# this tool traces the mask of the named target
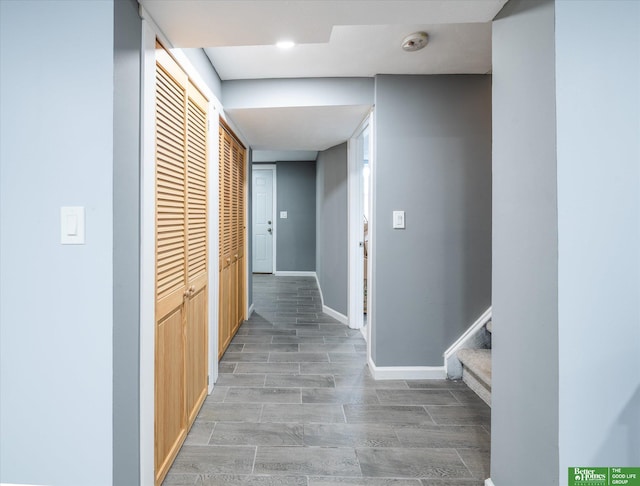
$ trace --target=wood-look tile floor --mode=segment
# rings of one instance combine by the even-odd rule
[[[254,275],[254,314],[241,327],[220,363],[220,374],[213,393],[207,398],[187,439],[164,483],[168,486],[220,485],[293,486],[361,485],[366,486],[481,486],[489,476],[490,408],[461,382],[420,380],[374,381],[366,364],[366,344],[360,332],[352,330],[323,313],[319,295],[314,278]]]

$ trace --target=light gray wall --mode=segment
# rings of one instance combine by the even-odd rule
[[[316,194],[317,247],[316,252],[316,271],[322,292],[325,305],[342,314],[347,315],[348,289],[348,245],[347,144],[343,143],[319,153],[317,161]]]
[[[491,304],[491,77],[482,75],[428,76],[402,76],[382,75],[376,77],[374,214],[375,218],[373,248],[375,288],[372,299],[375,322],[372,340],[374,362],[378,366],[443,366],[443,353]],[[392,230],[392,210],[405,210],[406,230]]]
[[[222,100],[222,83],[218,74],[211,62],[202,48],[186,48],[182,50],[201,76],[209,88],[220,101]]]
[[[114,109],[113,132],[114,136],[113,175],[113,402],[113,484],[137,484],[140,476],[140,419],[139,375],[140,321],[140,181],[140,92],[141,20],[138,13],[138,3],[134,0],[119,0],[114,2]]]
[[[113,441],[113,340],[114,232],[113,228],[114,20],[114,1],[69,2],[47,0],[27,2],[0,2],[0,199],[0,392],[0,482],[59,485],[112,485]],[[81,246],[60,245],[60,206],[84,205],[86,212],[86,244]]]
[[[315,271],[316,267],[315,257],[316,253],[316,162],[276,162],[277,190],[277,201],[276,216],[277,220],[276,255],[277,271]],[[286,219],[280,218],[280,211],[287,211],[288,215]]]
[[[582,465],[640,466],[640,2],[606,0],[585,2],[556,2],[555,34],[556,48],[558,211],[559,265],[558,271],[560,384],[559,405],[560,484],[567,484],[567,467]],[[597,42],[585,46],[585,39],[593,35],[597,25]]]
[[[493,25],[493,296],[492,454],[491,476],[496,486],[538,486],[541,480],[540,474],[527,474],[535,465],[543,465],[544,482],[550,486],[558,484],[558,305],[557,292],[558,253],[556,163],[554,7],[553,1],[530,1],[512,0],[503,10]]]

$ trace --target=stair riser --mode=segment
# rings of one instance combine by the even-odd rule
[[[491,388],[487,383],[480,379],[472,372],[467,368],[463,366],[462,379],[467,385],[472,390],[486,403],[491,407]]]

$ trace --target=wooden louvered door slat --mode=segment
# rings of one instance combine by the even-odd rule
[[[155,420],[155,484],[161,484],[180,449],[206,395],[208,366],[207,342],[208,266],[207,148],[208,102],[189,80],[186,74],[167,52],[157,43],[156,56],[156,275]]]
[[[245,302],[244,298],[245,276],[244,256],[245,232],[244,216],[245,156],[246,152],[244,148],[226,125],[221,121],[219,132],[220,144],[220,207],[220,276],[219,357],[221,357],[244,319],[244,310]]]

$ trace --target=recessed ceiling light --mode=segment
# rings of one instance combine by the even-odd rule
[[[284,40],[286,41],[280,41],[276,43],[276,45],[278,48],[285,49],[289,49],[293,47],[294,47],[295,43],[292,41]]]

